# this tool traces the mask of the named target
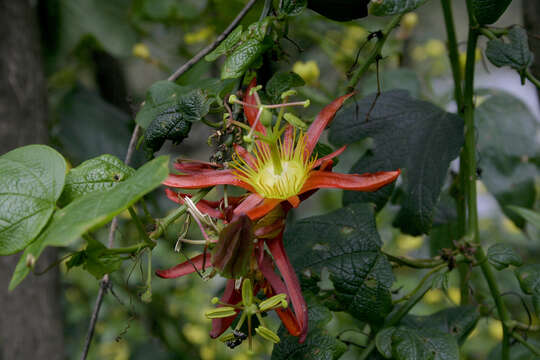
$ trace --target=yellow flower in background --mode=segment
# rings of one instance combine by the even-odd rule
[[[194,324],[188,323],[182,327],[182,331],[184,335],[191,343],[196,344],[205,344],[208,340],[208,330],[202,326]]]
[[[429,39],[425,45],[425,50],[428,57],[437,58],[444,56],[446,52],[446,47],[444,43],[440,40],[436,39]]]
[[[503,226],[506,231],[511,234],[520,234],[521,232],[519,228],[509,219],[505,217],[504,216],[502,223]]]
[[[405,14],[402,19],[401,24],[405,29],[405,30],[410,31],[415,28],[418,23],[418,16],[415,12],[411,12],[406,14]]]
[[[349,38],[358,41],[363,41],[367,39],[368,34],[367,30],[360,26],[348,26],[346,30],[346,38]]]
[[[455,287],[452,287],[448,289],[448,295],[451,300],[456,304],[460,304],[461,298],[461,294],[460,289],[459,289]]]
[[[129,346],[126,341],[122,341],[118,342],[101,343],[99,347],[100,358],[104,359],[117,360],[128,360],[130,356]]]
[[[191,45],[198,43],[203,42],[209,39],[214,33],[214,32],[213,28],[209,27],[204,27],[199,30],[195,32],[187,33],[184,36],[184,40],[186,44]]]
[[[408,235],[404,235],[402,234],[398,236],[396,240],[398,248],[402,250],[407,251],[418,249],[421,245],[422,247],[423,240],[422,236],[418,236],[416,237]]]
[[[438,303],[442,301],[444,295],[441,289],[431,289],[425,294],[423,299],[425,303],[430,304],[434,304]]]
[[[293,72],[294,72],[304,79],[307,84],[312,84],[318,81],[320,75],[320,71],[318,66],[316,62],[312,60],[305,62],[297,61],[293,66]]]
[[[467,57],[465,52],[460,52],[459,57],[460,70],[462,75],[463,76],[465,72],[466,61],[466,57]],[[478,48],[476,48],[475,53],[475,62],[477,62],[481,60],[482,58],[482,53],[480,49]]]
[[[425,61],[427,58],[427,54],[423,46],[419,45],[414,47],[412,53],[412,57],[415,61],[420,62]]]
[[[501,322],[498,320],[489,319],[488,331],[489,335],[493,338],[499,341],[501,341],[503,337],[503,330]]]
[[[149,48],[143,43],[138,43],[133,46],[132,51],[133,56],[140,58],[144,60],[147,60],[151,58],[151,54]]]
[[[202,360],[214,360],[216,357],[216,351],[214,346],[205,346],[200,349],[200,356]]]

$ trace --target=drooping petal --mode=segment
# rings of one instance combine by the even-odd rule
[[[283,140],[283,144],[284,154],[288,155],[292,153],[294,146],[294,128],[291,124],[287,124],[284,134]]]
[[[322,110],[317,116],[313,123],[310,126],[306,134],[305,153],[308,158],[311,154],[321,135],[324,129],[330,124],[338,110],[340,109],[345,100],[355,94],[351,93],[342,96],[336,99],[331,103],[324,108]]]
[[[266,215],[282,202],[282,200],[278,199],[271,199],[265,198],[263,202],[254,208],[251,209],[245,213],[251,220],[256,220]]]
[[[234,209],[233,213],[236,217],[240,215],[245,214],[250,210],[256,207],[263,202],[263,198],[259,195],[255,193],[253,193],[248,196]]]
[[[257,86],[257,81],[255,77],[250,83],[246,91],[244,98],[244,102],[251,105],[258,105],[257,100],[257,95],[254,93],[250,95],[251,89]],[[259,110],[258,108],[249,106],[243,106],[244,113],[251,127],[255,124]],[[255,130],[263,134],[266,134],[266,130],[259,120],[255,127]]]
[[[262,259],[258,258],[258,267],[262,274],[272,287],[275,293],[274,295],[283,293],[289,296],[286,286],[278,274],[274,271],[274,267],[271,258],[265,253]]]
[[[363,191],[374,191],[396,180],[400,174],[400,170],[390,171],[373,173],[357,174],[347,174],[335,173],[327,171],[312,171],[302,188],[301,193],[314,189],[321,188],[336,188],[348,190]]]
[[[162,278],[177,278],[201,270],[204,262],[208,268],[212,266],[210,261],[211,257],[210,253],[205,254],[201,254],[194,257],[167,270],[157,270],[156,275]]]
[[[236,304],[242,300],[241,291],[235,288],[235,279],[229,279],[227,281],[224,293],[220,300],[222,303],[231,304]],[[210,337],[215,338],[219,337],[233,322],[236,317],[236,315],[225,318],[212,319],[212,328],[210,332]],[[224,305],[216,305],[220,307]],[[238,311],[235,313],[238,314]]]
[[[239,145],[235,144],[234,143],[234,148],[237,154],[252,168],[256,168],[257,162],[256,157],[251,154],[243,147]]]
[[[317,168],[317,167],[321,166],[321,164],[338,156],[345,151],[346,147],[346,145],[331,153],[321,158],[320,158],[314,163],[313,168]]]
[[[252,187],[238,179],[230,170],[208,170],[201,173],[185,175],[170,174],[163,183],[163,185],[177,188],[191,189],[195,189],[227,184],[238,186],[251,191]]]
[[[299,281],[284,249],[282,238],[284,232],[282,232],[275,238],[267,241],[266,243],[283,278],[294,309],[297,320],[301,330],[300,335],[299,342],[302,343],[306,340],[308,325],[308,311],[306,302],[302,295]]]
[[[201,200],[197,202],[196,206],[199,211],[204,214],[207,214],[212,217],[221,219],[224,217],[223,213],[214,207],[208,202],[204,200]],[[168,198],[173,201],[181,205],[185,203],[183,199],[183,195],[171,190],[171,189],[166,188],[165,191]],[[185,196],[192,197],[187,194],[183,194]]]
[[[219,164],[215,163],[201,161],[188,159],[177,159],[174,164],[175,169],[181,172],[188,174],[200,173],[202,171],[221,169],[223,166]]]

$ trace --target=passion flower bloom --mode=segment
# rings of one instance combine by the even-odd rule
[[[297,207],[299,203],[320,188],[334,188],[359,191],[374,191],[396,180],[401,170],[360,174],[344,174],[332,172],[333,159],[344,151],[345,147],[321,158],[313,155],[314,149],[323,131],[330,123],[341,106],[353,93],[339,97],[321,111],[306,132],[296,131],[290,124],[280,130],[281,113],[275,126],[266,128],[260,121],[263,109],[297,104],[262,105],[256,92],[256,80],[252,80],[242,103],[245,116],[251,128],[250,134],[255,133],[255,142],[252,152],[235,143],[235,155],[227,168],[217,164],[204,162],[177,162],[174,167],[184,174],[172,174],[162,183],[166,186],[183,189],[205,188],[217,185],[234,185],[248,190],[245,198],[236,198],[225,208],[222,202],[200,201],[196,207],[202,212],[227,223],[236,221],[246,215],[254,224],[254,235],[258,242],[252,251],[259,271],[265,279],[255,286],[256,291],[263,290],[268,297],[285,293],[293,306],[294,315],[290,309],[275,309],[283,323],[292,335],[299,336],[299,341],[303,342],[307,336],[308,322],[307,305],[302,295],[299,281],[285,251],[282,239],[286,214],[293,207]],[[211,267],[211,255],[204,253],[171,269],[157,272],[158,276],[169,278],[181,276],[202,269],[205,264]],[[232,278],[227,284],[221,303],[234,304],[242,297]],[[212,337],[220,336],[232,322],[236,314],[213,320]],[[169,198],[182,204],[184,196],[167,190]],[[272,257],[266,254],[265,243]],[[279,276],[274,269],[274,264],[279,270]]]

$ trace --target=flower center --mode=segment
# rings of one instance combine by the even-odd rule
[[[280,199],[284,200],[292,196],[298,195],[306,181],[316,159],[306,159],[304,152],[305,144],[304,135],[300,134],[296,145],[292,144],[287,146],[279,141],[277,146],[257,142],[255,150],[253,154],[256,160],[254,164],[250,166],[244,159],[236,155],[231,165],[237,178],[251,185],[258,194],[265,198]]]

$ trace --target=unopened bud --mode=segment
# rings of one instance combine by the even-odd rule
[[[260,326],[255,329],[256,333],[267,340],[268,340],[274,343],[279,343],[280,339],[278,335],[271,330],[263,326]]]
[[[209,319],[213,319],[224,318],[228,317],[233,316],[237,313],[236,312],[235,308],[228,306],[223,306],[225,307],[220,307],[207,311],[206,311],[204,315]]]
[[[283,302],[287,303],[286,298],[286,294],[280,294],[273,296],[270,298],[263,301],[259,304],[259,308],[261,312],[265,312],[269,310],[271,310],[277,307],[282,307]]]
[[[272,123],[272,119],[273,117],[271,111],[265,108],[263,108],[260,119],[261,124],[266,127],[270,126]]]
[[[418,16],[415,12],[412,12],[405,14],[402,19],[401,23],[404,28],[409,31],[415,28],[418,23]]]
[[[211,303],[213,304],[217,304],[219,302],[219,298],[218,297],[214,297],[211,299]]]

